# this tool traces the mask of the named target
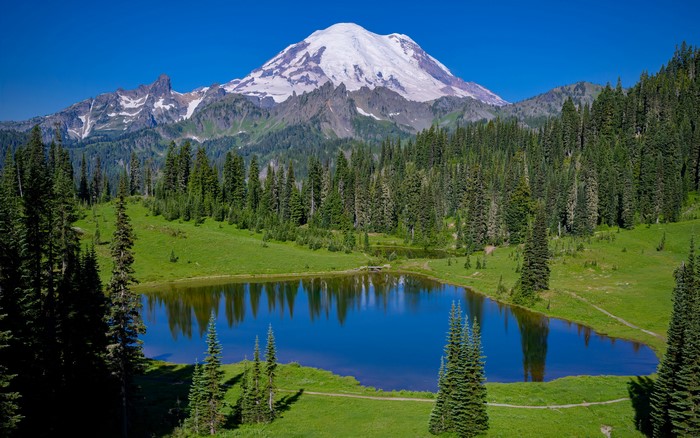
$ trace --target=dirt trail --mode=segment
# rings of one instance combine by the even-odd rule
[[[518,405],[499,403],[487,403],[488,406],[509,408],[528,409],[566,409],[570,408],[612,404],[631,400],[628,398],[617,399],[597,402],[585,402],[574,404],[550,405]],[[303,394],[332,397],[338,397],[373,400],[396,401],[408,401],[434,403],[435,399],[428,399],[401,397],[390,397],[368,396],[350,394],[317,392],[311,391],[303,391]],[[290,390],[280,390],[280,392],[298,392]]]
[[[569,295],[589,305],[608,316],[629,327],[643,332],[662,340],[666,339],[665,337],[657,333],[644,329],[629,322],[625,320],[590,302],[584,298],[574,292],[566,291]]]

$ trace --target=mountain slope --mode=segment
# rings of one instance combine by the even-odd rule
[[[434,100],[443,96],[469,97],[497,106],[508,103],[480,85],[457,78],[441,63],[428,54],[409,37],[401,34],[377,35],[353,23],[338,23],[324,30],[316,31],[304,40],[289,46],[265,64],[242,79],[236,79],[223,86],[229,92],[258,96],[262,98],[271,97],[276,102],[282,102],[293,95],[311,91],[328,82],[336,86],[343,84],[348,91],[354,91],[364,87],[384,87],[396,92],[408,100],[422,102]]]
[[[22,122],[0,122],[0,129],[11,129],[19,131],[26,131],[39,124],[46,137],[51,138],[57,125],[66,141],[80,141],[96,134],[113,136],[188,119],[194,114],[197,109],[220,99],[225,93],[218,86],[198,88],[188,93],[179,93],[172,90],[169,76],[162,75],[150,85],[142,85],[133,90],[118,89],[114,92],[101,94],[96,97],[79,102],[57,113],[48,116],[38,117]]]
[[[19,122],[0,122],[0,130],[27,132],[35,123],[41,126],[45,141],[52,140],[56,127],[60,130],[66,143],[75,145],[144,144],[143,138],[162,141],[190,139],[200,143],[225,138],[229,139],[238,147],[255,145],[273,132],[303,132],[326,138],[375,140],[380,138],[411,135],[436,123],[445,127],[498,117],[515,117],[530,126],[537,127],[548,117],[558,114],[565,99],[571,96],[576,104],[590,103],[602,88],[587,82],[561,87],[519,103],[509,104],[483,87],[457,78],[441,63],[426,53],[409,36],[398,34],[376,35],[355,24],[341,23],[313,33],[301,42],[290,46],[242,80],[234,80],[222,86],[200,87],[188,93],[173,92],[169,77],[163,75],[150,85],[142,85],[132,91],[121,89],[79,102],[55,114]],[[300,131],[286,129],[301,126]]]
[[[504,117],[514,117],[531,127],[539,127],[548,117],[552,117],[559,114],[565,101],[570,98],[577,107],[582,107],[586,105],[591,105],[595,98],[600,94],[604,87],[596,84],[581,81],[577,83],[558,87],[533,97],[499,109],[498,114]]]

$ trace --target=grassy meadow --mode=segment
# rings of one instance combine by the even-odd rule
[[[134,248],[135,264],[135,276],[142,285],[187,279],[211,277],[244,276],[248,277],[287,274],[329,273],[356,268],[367,264],[367,257],[357,252],[349,254],[321,249],[313,251],[290,242],[263,242],[262,234],[246,230],[239,230],[234,226],[208,218],[201,224],[195,227],[194,222],[167,221],[161,216],[154,217],[141,203],[132,199],[127,208],[136,238]],[[88,210],[75,225],[83,231],[82,238],[87,243],[95,241],[95,233],[98,228],[100,244],[96,247],[103,283],[109,279],[111,268],[109,242],[114,231],[114,204],[98,205],[94,210]],[[171,253],[176,260],[171,262]]]
[[[556,238],[549,241],[555,255],[550,265],[551,271],[550,290],[543,293],[534,307],[536,311],[588,325],[600,333],[644,342],[660,353],[666,348],[664,338],[672,307],[671,297],[674,284],[673,272],[687,257],[691,235],[700,232],[700,220],[693,220],[667,224],[641,225],[632,230],[602,229],[589,239]],[[469,287],[495,299],[508,299],[507,292],[499,294],[499,282],[508,290],[514,285],[520,275],[515,271],[522,262],[522,255],[518,256],[519,247],[498,247],[488,255],[481,253],[471,255],[471,269],[464,268],[465,257],[431,260],[409,260],[397,265],[398,269],[427,275],[443,281]],[[593,304],[639,328],[632,328],[596,309]],[[476,260],[487,260],[485,269],[476,269]],[[663,250],[656,250],[665,235],[665,244]],[[649,334],[639,329],[647,330],[660,336]]]
[[[408,391],[385,392],[363,387],[353,378],[337,376],[327,371],[290,364],[279,366],[277,405],[279,417],[271,424],[239,426],[231,423],[219,436],[290,437],[372,437],[403,436],[429,437],[427,426],[434,394]],[[602,436],[600,428],[611,427],[612,436],[642,436],[634,429],[634,410],[630,401],[622,401],[615,404],[555,409],[526,409],[489,406],[490,429],[487,436],[529,437]],[[569,377],[546,383],[487,383],[489,402],[519,405],[552,405],[613,400],[627,397],[628,377]],[[192,366],[153,362],[147,374],[140,381],[146,396],[143,402],[147,418],[158,419],[157,424],[144,424],[150,431],[155,427],[159,436],[173,433],[178,422],[176,399],[186,400]],[[224,365],[226,381],[228,385],[226,399],[231,413],[240,395],[240,380],[243,370],[243,363]],[[401,401],[340,397],[314,394],[310,392],[360,396],[413,398],[418,399]]]
[[[550,288],[533,307],[535,311],[585,324],[598,332],[647,343],[661,356],[665,348],[664,338],[670,316],[674,269],[687,257],[690,238],[700,230],[697,203],[686,211],[685,221],[671,224],[638,225],[634,230],[600,229],[589,239],[554,238],[549,242],[553,253]],[[200,225],[155,217],[135,199],[127,205],[136,236],[134,269],[143,289],[174,281],[224,281],[228,277],[248,278],[338,273],[378,262],[359,251],[349,253],[311,250],[291,242],[263,242],[261,234],[209,219]],[[282,416],[269,425],[230,427],[220,436],[428,436],[427,421],[433,403],[332,397],[310,394],[316,392],[431,399],[432,393],[384,392],[360,386],[354,378],[335,376],[329,372],[289,364],[281,367],[278,398]],[[603,436],[603,431],[612,431],[612,436],[641,436],[634,426],[635,411],[630,400],[613,404],[563,409],[523,409],[489,406],[490,426],[489,436]],[[464,268],[466,258],[396,260],[389,262],[393,271],[420,274],[473,289],[495,299],[508,301],[508,290],[515,284],[522,259],[521,248],[504,246],[471,255],[471,268]],[[488,383],[489,402],[523,405],[552,405],[610,400],[628,397],[628,385],[634,377],[580,376],[543,383]],[[159,420],[146,426],[158,437],[171,434],[186,403],[191,367],[155,362],[142,380],[146,417]],[[77,225],[86,244],[94,241],[97,227],[101,243],[97,249],[104,282],[109,278],[111,266],[108,242],[113,231],[114,212],[112,203],[87,210]],[[233,405],[238,397],[241,363],[226,365],[228,387],[227,400]],[[404,245],[401,238],[370,234],[371,245]],[[476,262],[486,260],[486,268],[476,269]],[[601,311],[602,309],[630,324],[624,323]]]

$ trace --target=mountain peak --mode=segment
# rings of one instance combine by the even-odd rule
[[[329,81],[336,85],[344,84],[350,92],[364,87],[385,87],[399,93],[408,100],[424,102],[447,96],[469,97],[494,105],[503,105],[508,103],[488,90],[472,82],[466,82],[456,77],[442,64],[423,50],[416,42],[406,35],[395,33],[387,35],[375,34],[354,23],[337,23],[325,29],[316,31],[302,41],[289,46],[261,67],[242,79],[232,81],[224,86],[226,91],[263,98],[268,96],[280,103],[292,95],[312,91]]]
[[[170,77],[165,74],[161,74],[150,86],[150,88],[154,94],[160,96],[169,94],[172,90]]]

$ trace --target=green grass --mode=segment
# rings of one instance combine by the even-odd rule
[[[360,386],[354,378],[338,376],[326,371],[289,364],[279,366],[278,386],[281,390],[276,398],[282,407],[279,418],[270,424],[237,426],[231,424],[219,436],[244,436],[327,437],[360,436],[375,437],[398,436],[431,436],[427,430],[427,423],[433,404],[428,402],[371,400],[322,396],[307,393],[317,392],[400,397],[431,398],[431,393],[384,392]],[[489,406],[490,428],[488,436],[556,437],[567,436],[601,436],[600,428],[604,425],[613,427],[613,436],[641,436],[634,430],[632,402],[622,402],[610,405],[560,409],[532,410]],[[609,400],[627,397],[627,377],[571,377],[545,383],[487,384],[489,402],[522,405],[551,405]],[[144,416],[156,423],[149,430],[157,429],[157,436],[171,434],[176,424],[177,398],[185,401],[192,367],[154,362],[147,374],[140,382],[144,390]],[[243,371],[243,364],[224,365],[225,380],[230,385],[225,398],[230,405],[234,405],[240,394],[240,376]]]
[[[646,330],[665,335],[670,315],[674,270],[687,256],[690,236],[700,231],[697,207],[689,207],[684,214],[688,221],[671,224],[641,225],[632,230],[600,229],[593,238],[579,241],[570,238],[554,239],[549,243],[556,255],[552,261],[551,290],[543,293],[533,310],[588,325],[598,332],[647,343],[660,354],[666,349],[663,340],[622,324],[589,305],[594,304]],[[145,286],[178,280],[239,276],[243,277],[338,272],[366,265],[368,258],[357,252],[348,254],[323,250],[313,251],[294,243],[262,242],[262,235],[208,219],[200,227],[191,222],[167,221],[160,217],[154,217],[138,202],[132,201],[128,208],[137,238],[135,246],[135,274]],[[427,421],[432,403],[350,399],[281,392],[279,397],[288,401],[288,409],[272,425],[236,427],[225,432],[226,436],[427,436]],[[634,411],[629,401],[610,405],[554,410],[526,410],[490,407],[491,429],[488,436],[601,436],[601,426],[613,426],[613,436],[638,436],[633,423]],[[599,401],[626,397],[628,377],[572,377],[545,383],[488,384],[489,401],[502,403],[544,405]],[[517,280],[517,248],[498,247],[487,258],[487,269],[475,270],[477,258],[483,258],[483,253],[472,255],[472,269],[463,268],[465,257],[431,260],[404,260],[391,262],[394,270],[422,274],[447,282],[470,287],[493,298],[508,301],[508,295],[497,295],[498,282],[510,289]],[[147,426],[157,437],[172,432],[177,416],[177,398],[184,407],[191,367],[158,363],[142,381],[147,403],[143,410],[158,421]],[[380,396],[431,398],[433,393],[385,392],[360,386],[354,378],[333,376],[330,372],[291,365],[280,367],[280,387],[284,389]],[[102,242],[110,240],[114,221],[113,204],[96,207]],[[91,210],[76,225],[82,229],[85,243],[93,240],[96,224]],[[240,364],[226,366],[227,380],[233,384],[227,396],[231,403],[237,398],[236,376],[241,373]],[[107,280],[111,267],[108,244],[97,247],[103,279]],[[390,236],[370,234],[371,245],[404,245],[402,239]],[[665,231],[667,240],[663,252],[656,249]],[[171,250],[179,258],[175,264],[169,261]]]
[[[638,327],[665,336],[672,307],[671,297],[674,284],[673,271],[687,257],[691,235],[700,232],[700,219],[670,224],[641,225],[632,230],[605,229],[598,231],[594,237],[579,241],[569,238],[551,240],[550,246],[557,254],[552,261],[550,291],[543,292],[534,310],[553,316],[582,323],[601,333],[646,343],[660,353],[666,348],[664,340],[627,326],[606,315],[571,295],[573,293]],[[509,296],[496,293],[499,280],[509,290],[520,277],[516,270],[518,264],[515,247],[498,247],[487,257],[487,268],[476,270],[476,260],[483,258],[483,253],[471,255],[472,269],[464,269],[465,257],[452,258],[450,264],[446,259],[404,261],[398,266],[399,270],[423,274],[448,282],[469,287],[493,298],[507,301]],[[662,252],[656,249],[665,231],[667,244]],[[583,251],[574,251],[579,244],[583,245]]]
[[[234,276],[258,276],[288,274],[304,274],[322,272],[336,272],[359,267],[367,264],[367,258],[359,253],[331,252],[325,249],[314,251],[291,242],[282,243],[262,241],[262,234],[246,230],[239,230],[235,226],[206,219],[203,224],[195,227],[194,222],[167,221],[160,216],[153,216],[139,203],[134,201],[129,203],[127,211],[130,216],[136,238],[134,249],[135,261],[134,266],[136,278],[143,284],[207,277]],[[75,225],[83,231],[82,237],[85,243],[93,242],[97,222],[99,222],[100,239],[104,244],[97,246],[98,258],[103,282],[109,278],[112,265],[108,245],[114,230],[114,205],[110,203],[97,206],[95,218],[91,210]],[[171,250],[177,258],[177,262],[170,262]]]

